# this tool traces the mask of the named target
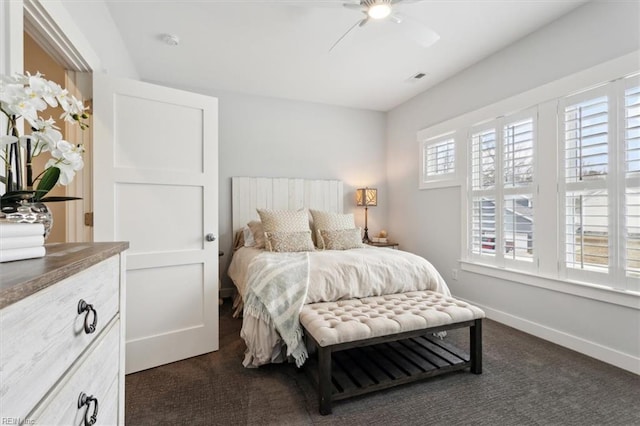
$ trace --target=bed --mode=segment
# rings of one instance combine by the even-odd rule
[[[233,227],[239,237],[236,241],[239,248],[234,252],[228,272],[238,291],[237,306],[245,305],[241,335],[248,346],[243,363],[247,367],[256,367],[264,364],[283,361],[290,355],[299,366],[306,360],[307,354],[301,339],[301,328],[294,324],[289,331],[282,331],[275,317],[283,316],[285,324],[298,322],[297,315],[304,304],[352,299],[424,290],[431,290],[449,296],[450,292],[444,280],[431,264],[423,258],[405,251],[359,245],[355,248],[339,250],[317,250],[297,252],[273,252],[253,247],[245,247],[242,242],[247,232],[247,224],[259,220],[258,210],[318,211],[341,216],[344,195],[341,181],[334,181],[279,178],[232,178],[233,216]],[[264,293],[258,299],[272,297],[272,305],[283,303],[282,315],[268,314],[264,306],[254,308],[257,291]],[[310,233],[315,226],[307,223]]]

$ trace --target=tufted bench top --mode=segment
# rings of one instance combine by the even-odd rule
[[[300,315],[300,322],[307,331],[322,348],[341,343],[358,341],[376,337],[429,328],[483,318],[485,314],[481,309],[460,300],[432,291],[416,291],[389,295],[304,305]]]

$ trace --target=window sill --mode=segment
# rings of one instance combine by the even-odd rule
[[[590,283],[558,279],[505,268],[501,268],[491,265],[477,263],[464,260],[460,260],[460,267],[464,271],[480,274],[558,292],[564,293],[639,310],[640,310],[640,293],[632,291],[618,290]]]

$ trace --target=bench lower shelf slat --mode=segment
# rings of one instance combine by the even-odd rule
[[[442,374],[457,370],[465,369],[470,366],[469,357],[465,352],[450,345],[445,349],[441,340],[435,337],[427,335],[421,337],[363,347],[349,349],[334,353],[332,359],[332,381],[334,385],[332,391],[331,400],[339,400]],[[307,361],[307,367],[316,370],[318,361],[313,357]]]
[[[332,402],[392,387],[467,368],[474,374],[482,374],[482,318],[473,320],[406,332],[321,347],[312,336],[307,336],[317,349],[317,357],[310,358],[304,366],[317,381],[320,413],[324,415],[332,412]],[[462,327],[469,327],[469,353],[435,336],[433,333]]]

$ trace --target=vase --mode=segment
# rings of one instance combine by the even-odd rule
[[[52,213],[44,203],[38,202],[34,202],[22,201],[15,209],[15,211],[10,212],[6,212],[6,220],[10,222],[21,223],[41,223],[44,227],[44,235],[45,241],[49,235],[53,225],[53,217]]]

